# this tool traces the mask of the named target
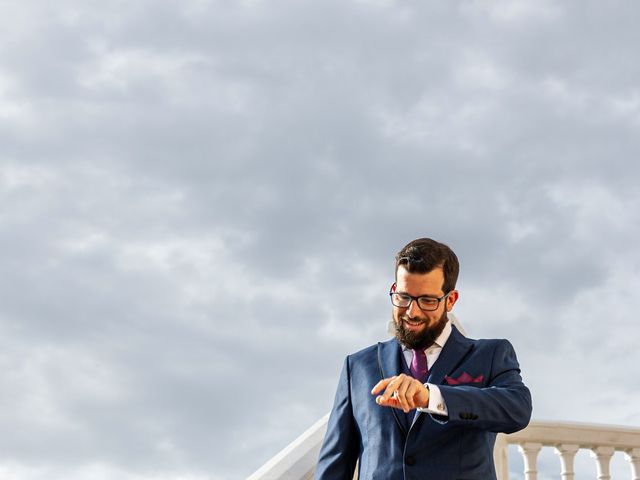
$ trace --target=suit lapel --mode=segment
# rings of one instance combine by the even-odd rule
[[[443,348],[438,358],[430,370],[427,382],[436,385],[443,384],[445,376],[455,370],[460,363],[472,347],[473,343],[461,334],[453,324],[452,331]],[[410,428],[413,428],[417,421],[423,416],[423,412],[417,411]]]
[[[448,374],[455,370],[473,346],[473,342],[459,333],[455,326],[452,326],[452,331],[438,358],[432,367],[427,382],[437,385],[444,383],[444,377]]]
[[[378,361],[380,377],[382,379],[397,375],[404,371],[402,356],[402,351],[400,346],[396,339],[392,339],[386,342],[378,342]],[[406,415],[400,409],[390,408],[398,425],[403,434],[406,435],[408,430],[408,426]]]

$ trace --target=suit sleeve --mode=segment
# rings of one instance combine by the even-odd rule
[[[327,430],[321,448],[314,478],[318,480],[349,480],[353,478],[359,450],[360,440],[360,435],[353,416],[350,388],[349,356],[345,360],[339,381],[332,410],[328,422]]]
[[[506,340],[497,340],[494,347],[490,370],[490,377],[485,387],[481,388],[468,385],[438,385],[448,408],[448,417],[433,416],[434,420],[459,423],[467,426],[494,432],[511,433],[522,429],[527,426],[531,418],[532,406],[530,390],[523,384],[519,366],[513,346]]]

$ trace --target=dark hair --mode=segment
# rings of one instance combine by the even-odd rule
[[[457,279],[459,271],[459,264],[458,259],[454,252],[446,245],[438,242],[429,238],[421,238],[412,241],[400,250],[395,258],[396,264],[396,274],[399,266],[404,266],[409,273],[427,273],[438,267],[442,268],[444,277],[442,289],[445,294],[455,289]]]

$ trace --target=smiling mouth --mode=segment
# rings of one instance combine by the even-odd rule
[[[420,326],[425,324],[426,322],[422,320],[414,321],[405,318],[404,317],[403,322],[407,325],[415,327]]]

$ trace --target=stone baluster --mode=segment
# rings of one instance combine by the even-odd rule
[[[630,463],[631,467],[631,480],[640,480],[640,448],[634,448],[625,452],[625,459]]]
[[[509,480],[508,453],[508,442],[505,434],[501,433],[497,435],[494,450],[494,460],[497,478],[499,480]]]
[[[524,459],[524,466],[525,480],[537,480],[537,457],[542,447],[541,443],[526,442],[518,445],[518,448]]]
[[[610,471],[610,461],[615,451],[613,447],[604,446],[600,446],[591,449],[591,457],[597,460],[597,475],[598,480],[611,480]]]
[[[574,458],[580,447],[576,444],[563,444],[556,446],[555,453],[560,456],[561,466],[561,476],[563,480],[574,480]]]

